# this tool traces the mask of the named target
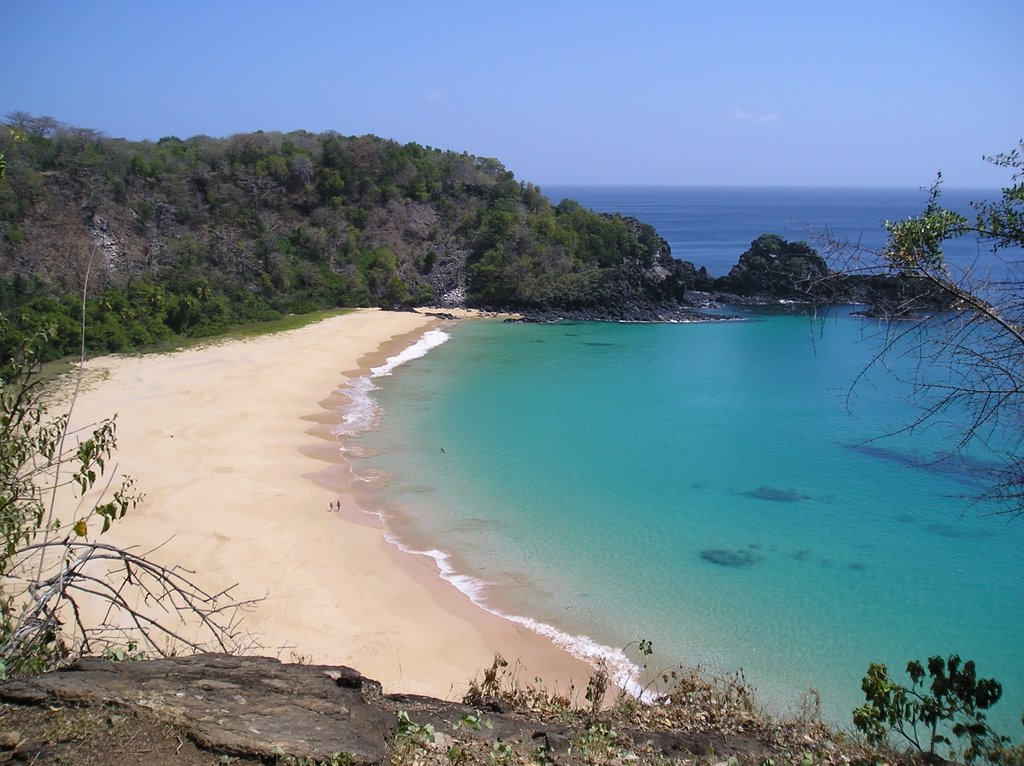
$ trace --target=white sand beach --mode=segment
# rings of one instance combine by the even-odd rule
[[[234,340],[170,354],[99,358],[87,362],[90,381],[74,405],[73,424],[81,426],[117,413],[118,435],[117,471],[133,476],[146,499],[103,536],[106,540],[146,550],[162,544],[152,557],[196,571],[194,580],[214,591],[237,583],[236,599],[262,598],[244,623],[260,644],[253,652],[295,661],[348,665],[382,682],[386,690],[457,698],[496,652],[525,666],[524,681],[538,677],[565,693],[572,679],[577,687],[585,686],[590,669],[540,636],[474,606],[465,595],[440,578],[433,559],[404,553],[386,541],[378,520],[353,506],[349,473],[330,428],[344,399],[338,387],[409,344],[441,320],[419,314],[359,310],[296,330],[244,340]],[[340,497],[342,513],[328,512]]]

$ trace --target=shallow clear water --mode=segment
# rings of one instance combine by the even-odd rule
[[[908,659],[955,651],[978,662],[980,672],[1005,683],[1001,719],[1016,723],[1024,706],[1022,645],[1024,582],[1019,566],[1024,524],[980,516],[990,508],[970,504],[978,478],[960,465],[914,466],[949,448],[943,428],[871,443],[913,415],[889,377],[879,373],[851,389],[851,383],[877,348],[878,325],[837,310],[820,322],[801,315],[763,313],[743,322],[672,325],[569,324],[546,326],[465,321],[450,329],[451,339],[379,383],[380,427],[357,440],[380,453],[356,466],[389,474],[373,502],[391,515],[394,534],[412,549],[445,551],[447,566],[474,579],[459,584],[502,613],[521,615],[617,649],[644,637],[654,642],[653,666],[698,665],[722,673],[742,668],[768,706],[785,710],[808,685],[821,691],[829,718],[848,725],[850,710],[861,701],[859,681],[872,660],[901,670]]]
[[[971,504],[990,456],[974,453],[966,465],[934,459],[948,450],[955,429],[939,423],[908,435],[874,441],[913,419],[904,389],[880,369],[853,385],[879,347],[880,325],[835,308],[822,320],[780,310],[754,313],[748,321],[677,325],[569,324],[546,326],[465,321],[421,343],[400,371],[359,385],[346,443],[359,455],[355,468],[369,476],[386,475],[366,500],[385,512],[401,545],[434,554],[448,578],[486,607],[520,619],[585,657],[601,650],[623,665],[621,649],[643,637],[654,642],[653,668],[695,664],[720,673],[742,669],[768,706],[783,711],[810,685],[820,690],[829,719],[849,726],[851,709],[863,700],[858,685],[870,661],[884,661],[899,675],[908,659],[958,652],[1004,683],[1004,698],[991,716],[1019,738],[1024,698],[1024,577],[1020,569],[1024,524],[986,516],[991,507]],[[766,231],[811,241],[822,232],[877,248],[884,242],[883,221],[918,214],[928,198],[922,190],[743,189],[547,187],[553,200],[567,195],[594,209],[635,215],[656,226],[675,254],[724,275],[753,239]],[[1001,279],[1015,271],[1023,254],[1005,251],[997,259],[965,240],[947,248],[950,263]],[[969,201],[998,194],[945,190],[943,202],[967,213]],[[891,364],[915,372],[916,357],[893,357]]]

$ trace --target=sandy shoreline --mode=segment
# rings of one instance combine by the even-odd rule
[[[198,583],[215,591],[236,583],[235,598],[263,598],[244,623],[262,647],[256,651],[286,660],[349,665],[382,682],[386,690],[456,698],[497,652],[524,665],[523,681],[538,677],[564,693],[572,682],[584,688],[590,668],[541,636],[479,608],[453,586],[441,579],[433,559],[404,553],[386,541],[380,523],[354,506],[348,471],[331,430],[344,383],[395,354],[441,320],[417,314],[362,310],[292,331],[163,355],[99,358],[86,363],[96,381],[79,395],[72,422],[81,425],[118,413],[118,470],[133,476],[147,498],[103,538],[146,550],[164,542],[153,558],[195,570]],[[341,498],[343,513],[329,513],[329,504]]]

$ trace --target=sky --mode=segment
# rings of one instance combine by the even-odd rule
[[[154,2],[99,0],[0,0],[4,45],[0,116],[17,110],[133,140],[291,130],[377,136],[496,158],[520,179],[538,184],[923,187],[941,171],[948,187],[995,188],[1009,183],[1009,174],[981,158],[1015,149],[1024,135],[1024,100],[1019,77],[1020,30],[1024,28],[1022,0],[701,0],[606,2],[602,0],[329,1],[189,0]]]

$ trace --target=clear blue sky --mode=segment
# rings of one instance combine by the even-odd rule
[[[1024,135],[1024,93],[1020,88],[1022,0],[826,0],[623,2],[592,0],[305,2],[6,0],[0,6],[4,41],[0,115],[19,110],[130,139],[230,134],[255,130],[335,130],[348,136],[365,133],[498,158],[521,179],[544,184],[648,184],[926,186],[940,169],[950,187],[1001,186],[1009,176],[981,162],[981,156],[1011,150]]]

